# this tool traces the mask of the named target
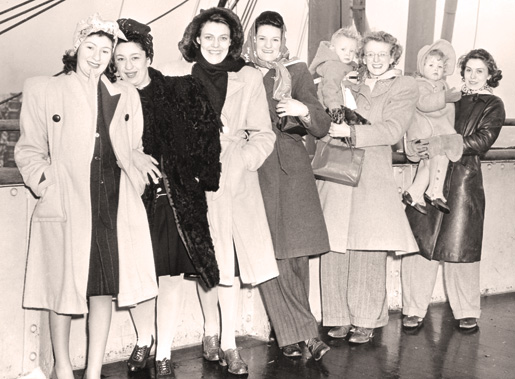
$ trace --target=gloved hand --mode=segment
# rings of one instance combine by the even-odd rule
[[[461,98],[461,91],[453,87],[454,88],[448,89],[445,92],[445,102],[448,103],[453,103],[459,101]]]

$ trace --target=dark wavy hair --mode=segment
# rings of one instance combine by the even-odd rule
[[[200,36],[203,26],[208,22],[222,23],[228,26],[230,30],[231,46],[230,44],[228,55],[235,59],[240,58],[242,47],[244,40],[244,32],[239,17],[232,11],[226,8],[218,7],[214,7],[206,10],[202,10],[190,23],[186,28],[182,39],[178,44],[180,50],[185,60],[189,62],[194,62],[196,58],[196,54],[200,46],[195,39]]]
[[[499,82],[502,78],[502,71],[498,69],[498,68],[494,59],[490,53],[483,49],[474,49],[465,55],[461,56],[458,61],[458,67],[460,67],[460,73],[463,79],[467,63],[471,59],[478,59],[484,62],[488,69],[488,73],[491,77],[487,81],[487,85],[493,88],[498,88]]]
[[[402,54],[403,50],[402,46],[399,44],[397,39],[390,34],[381,30],[376,32],[370,32],[366,34],[363,38],[361,46],[359,53],[360,60],[363,61],[364,54],[365,54],[364,50],[367,43],[371,41],[382,42],[390,44],[391,48],[390,50],[390,54],[393,59],[392,67],[396,66]]]
[[[63,69],[63,73],[67,74],[70,72],[76,72],[77,66],[77,52],[72,50],[67,50],[61,59],[64,65]],[[111,58],[103,74],[112,82],[116,82],[116,68],[114,64],[113,59]],[[89,35],[94,35],[105,36],[109,38],[114,45],[114,40],[113,36],[102,31],[98,31]]]
[[[126,41],[121,39],[118,40],[118,45],[125,43],[132,42],[138,44],[145,53],[146,58],[150,58],[150,63],[152,63],[154,55],[154,51],[152,46],[149,46],[146,40],[147,37],[137,32],[128,31],[124,31],[124,34],[127,39]]]
[[[272,11],[263,11],[255,20],[255,31],[257,32],[258,28],[263,25],[269,25],[280,29],[283,33],[285,24],[283,18],[279,13]]]

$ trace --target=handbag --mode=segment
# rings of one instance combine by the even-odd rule
[[[280,117],[277,123],[277,128],[284,133],[291,134],[297,134],[303,136],[307,134],[307,131],[300,120],[296,117],[290,116],[286,116],[284,117]]]
[[[343,139],[337,139],[329,137],[318,141],[312,163],[313,171],[316,179],[329,181],[349,186],[356,187],[360,179],[365,153],[364,149],[353,147]]]

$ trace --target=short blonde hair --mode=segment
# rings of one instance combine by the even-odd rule
[[[359,48],[361,41],[361,35],[352,27],[347,27],[345,28],[341,28],[334,32],[331,38],[331,44],[333,44],[335,40],[339,38],[344,37],[351,39],[353,39],[357,42],[358,48]]]

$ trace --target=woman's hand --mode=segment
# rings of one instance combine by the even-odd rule
[[[348,81],[354,84],[357,84],[358,82],[358,77],[359,73],[356,71],[351,71],[344,77],[343,81],[344,80]]]
[[[149,184],[149,175],[154,183],[158,183],[159,179],[163,176],[160,171],[157,167],[159,162],[151,156],[144,153],[134,148],[132,158],[133,164],[141,173],[146,184]]]
[[[290,116],[295,116],[306,117],[309,115],[309,111],[308,107],[301,102],[291,98],[287,98],[289,99],[284,99],[279,102],[276,107],[277,112],[279,117]]]
[[[331,123],[328,134],[333,138],[337,138],[350,137],[350,126],[344,122],[340,123],[342,124]]]

